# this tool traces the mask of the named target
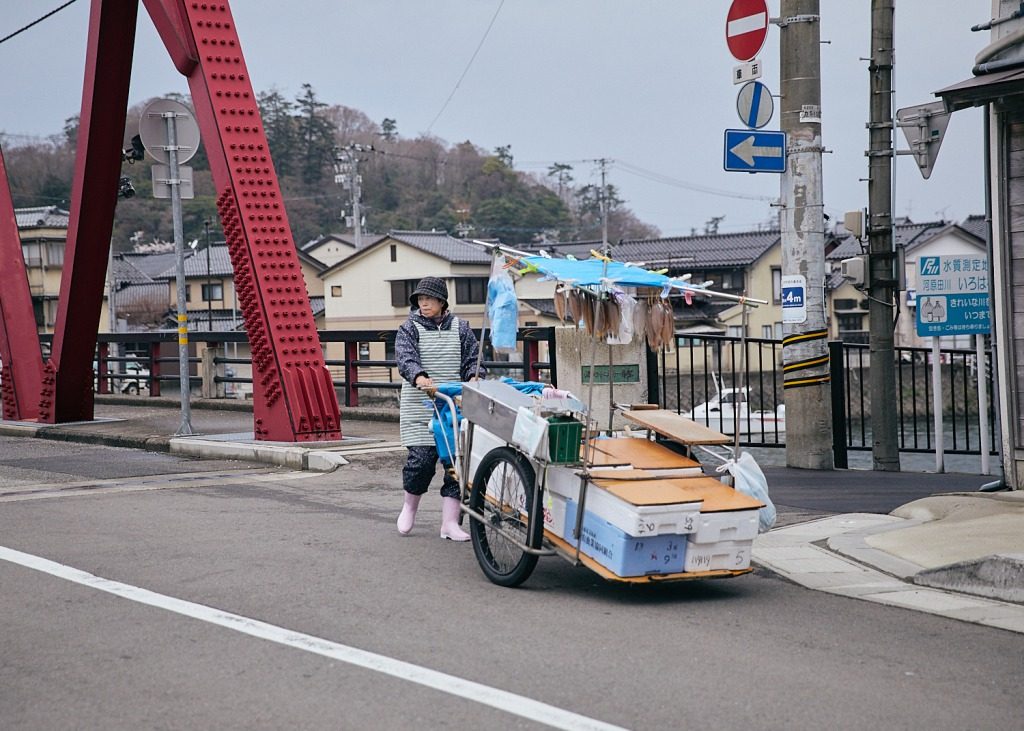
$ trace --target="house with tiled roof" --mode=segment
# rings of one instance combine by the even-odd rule
[[[41,333],[52,333],[57,318],[57,307],[70,213],[56,206],[17,208],[14,212],[22,248],[37,327]]]
[[[894,227],[894,244],[902,254],[906,279],[897,304],[900,310],[894,333],[895,345],[899,347],[929,347],[932,339],[918,337],[916,333],[917,283],[918,260],[923,256],[987,255],[987,223],[982,215],[973,215],[959,223],[942,220],[918,223],[905,219],[898,220]],[[830,273],[828,294],[830,313],[830,338],[855,343],[869,343],[868,295],[838,274],[842,260],[862,255],[867,252],[867,243],[847,234],[828,250],[826,258]],[[970,335],[940,338],[940,346],[944,348],[971,348]]]
[[[393,231],[355,251],[320,274],[323,285],[325,308],[324,322],[327,329],[389,331],[397,329],[407,317],[410,309],[409,298],[422,276],[435,276],[446,280],[452,311],[476,329],[483,325],[487,287],[492,257],[483,247],[438,231]],[[392,357],[392,343],[369,342],[361,345],[360,352],[365,359],[380,360]],[[521,303],[520,326],[540,325],[542,318],[537,311]],[[342,358],[341,347],[331,345],[328,359]],[[554,318],[542,324],[554,324]]]
[[[327,269],[353,253],[358,249],[374,244],[383,237],[377,234],[362,233],[358,246],[353,234],[340,234],[333,233],[322,235],[298,247],[299,254],[308,256],[321,264],[321,269]]]

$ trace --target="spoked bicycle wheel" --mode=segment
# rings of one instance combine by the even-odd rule
[[[528,516],[532,509],[535,474],[527,459],[511,448],[501,447],[488,452],[481,461],[472,484],[469,503],[470,509],[484,516],[484,521],[474,519],[470,520],[470,532],[475,554],[484,573],[490,581],[501,586],[512,587],[519,585],[531,575],[539,556],[524,550],[524,546],[539,548],[544,523],[539,515],[531,522]]]

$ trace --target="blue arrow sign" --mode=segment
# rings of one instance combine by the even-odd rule
[[[782,173],[786,170],[786,133],[779,131],[761,131],[726,129],[724,140],[724,170],[729,171]]]

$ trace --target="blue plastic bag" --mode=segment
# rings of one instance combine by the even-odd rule
[[[496,351],[513,352],[517,351],[518,313],[518,302],[512,279],[508,271],[499,265],[497,258],[492,266],[491,276],[488,283],[487,312],[491,328],[491,344]]]

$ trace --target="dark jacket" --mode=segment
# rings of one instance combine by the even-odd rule
[[[445,312],[439,324],[421,315],[417,309],[410,311],[409,317],[399,328],[396,336],[395,351],[399,373],[405,380],[414,385],[416,377],[421,374],[430,375],[422,367],[419,349],[419,332],[414,323],[418,324],[428,330],[450,330],[454,318],[452,312]],[[459,335],[461,346],[460,376],[463,382],[474,376],[481,378],[486,377],[486,369],[481,365],[477,367],[479,349],[478,340],[466,320],[459,318]]]

